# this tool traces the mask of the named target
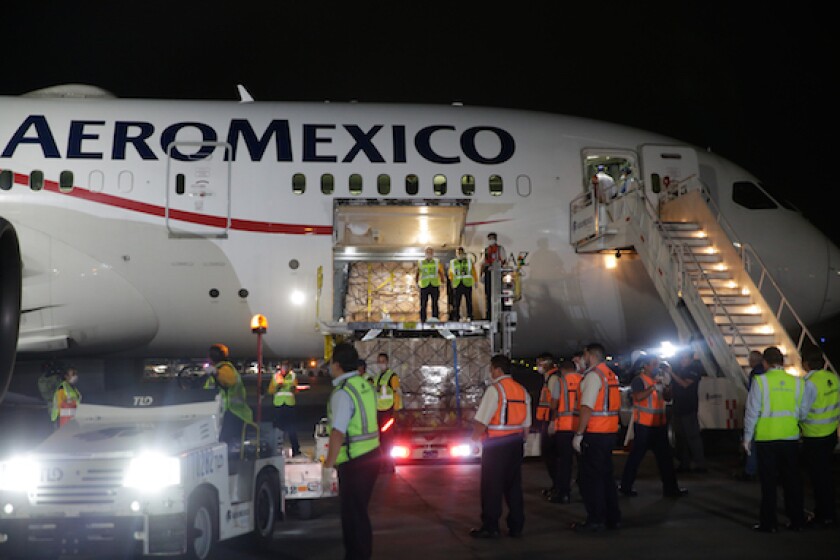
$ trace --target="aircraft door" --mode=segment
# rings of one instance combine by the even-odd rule
[[[230,226],[231,178],[231,146],[223,142],[173,142],[167,149],[166,222],[170,238],[189,237],[226,237]]]
[[[661,201],[666,199],[668,191],[686,187],[691,183],[695,183],[699,176],[699,167],[697,155],[695,149],[689,146],[643,145],[640,150],[642,171],[646,187],[645,192],[653,206],[658,209]]]

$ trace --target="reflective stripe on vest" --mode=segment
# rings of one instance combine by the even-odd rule
[[[566,373],[560,376],[561,388],[561,394],[558,400],[557,415],[555,422],[555,429],[558,431],[577,431],[579,424],[579,412],[578,408],[579,394],[579,385],[582,378],[580,374],[574,373]]]
[[[370,452],[379,447],[380,443],[374,395],[372,386],[360,376],[354,375],[340,384],[334,391],[344,391],[349,395],[353,403],[353,414],[348,425],[343,444],[336,459],[336,466]],[[333,420],[331,408],[328,403],[328,417],[331,429]]]
[[[450,261],[450,269],[453,273],[453,278],[452,283],[453,287],[458,287],[463,282],[464,286],[468,287],[472,287],[474,282],[472,271],[472,264],[470,260],[466,258],[462,259],[454,259]]]
[[[519,434],[526,428],[527,410],[526,391],[520,384],[509,377],[504,377],[493,383],[497,393],[498,402],[496,410],[487,427],[489,437],[493,438]]]
[[[226,361],[216,364],[217,371],[226,366],[231,368],[235,375],[235,383],[230,387],[225,387],[220,383],[218,384],[223,396],[224,410],[230,412],[245,422],[249,423],[253,422],[253,413],[247,403],[247,393],[243,382],[238,372],[231,362]]]
[[[817,395],[805,419],[800,422],[803,437],[822,437],[829,436],[837,430],[840,418],[840,379],[835,373],[825,370],[816,370],[807,376],[807,382],[811,382],[815,386]]]
[[[274,381],[276,386],[276,392],[274,393],[273,402],[274,406],[295,406],[296,403],[294,391],[294,387],[295,377],[294,372],[290,371],[285,373],[285,375],[282,370],[275,373]]]
[[[435,258],[431,261],[424,260],[418,261],[419,277],[419,287],[424,288],[430,285],[436,287],[440,287],[440,280],[438,272],[439,266],[439,260]]]
[[[798,439],[800,434],[797,413],[802,400],[804,385],[802,379],[791,375],[781,369],[771,369],[761,376],[756,376],[754,380],[758,385],[761,396],[761,406],[755,432],[755,441],[789,440]]]
[[[553,376],[561,377],[556,373],[558,368],[552,368],[547,374],[541,390],[539,404],[538,402],[536,413],[536,419],[542,421],[548,421],[550,418],[550,413],[551,403],[554,399],[554,397],[551,393],[549,385]]]
[[[61,417],[65,416],[64,409],[72,406],[73,410],[72,414],[75,414],[75,408],[77,404],[81,399],[81,393],[72,385],[66,381],[62,381],[56,390],[53,395],[53,403],[51,411],[51,420],[56,421],[61,415]],[[59,392],[63,389],[64,393],[64,400],[60,405],[57,401]]]
[[[395,401],[395,393],[390,384],[392,378],[395,374],[392,370],[388,369],[380,374],[377,378],[374,384],[376,392],[376,407],[378,411],[384,411],[389,410],[394,407]]]
[[[644,399],[637,401],[634,397],[633,404],[633,418],[635,423],[650,427],[657,427],[664,426],[667,422],[665,401],[657,390],[654,390]],[[639,375],[644,385],[644,391],[656,384],[651,378],[644,373]]]
[[[619,383],[617,376],[605,363],[601,362],[594,367],[589,369],[588,372],[593,372],[599,377],[600,385],[598,395],[586,429],[587,432],[598,433],[616,433],[619,428],[619,413],[621,404],[620,400]]]

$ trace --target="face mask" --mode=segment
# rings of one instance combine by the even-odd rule
[[[70,384],[76,384],[78,380],[78,376],[77,375],[73,375],[68,380]]]
[[[488,243],[492,246],[495,246],[497,243],[498,242],[494,239],[493,239]]]
[[[537,370],[540,374],[544,374],[546,372],[546,368],[543,366],[537,366]]]

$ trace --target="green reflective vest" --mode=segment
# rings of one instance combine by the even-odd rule
[[[430,261],[426,260],[426,259],[418,261],[419,279],[419,287],[424,288],[430,285],[436,287],[440,287],[440,280],[438,272],[439,266],[439,259],[435,258]]]
[[[350,397],[353,403],[353,414],[348,425],[343,444],[336,459],[336,466],[377,449],[380,445],[374,391],[370,384],[357,374],[343,381],[339,386],[334,388],[333,393],[337,391],[345,391]],[[331,407],[329,403],[327,410],[330,429],[332,429],[333,419]]]
[[[800,424],[803,437],[822,437],[829,436],[837,430],[840,419],[840,379],[835,373],[825,370],[815,370],[808,375],[807,381],[812,383],[817,389],[817,396],[808,413],[806,418],[802,420]]]
[[[223,399],[224,411],[229,411],[247,423],[253,423],[253,413],[247,403],[247,393],[243,382],[238,372],[232,363],[228,361],[222,361],[215,365],[217,371],[226,366],[230,367],[235,373],[235,383],[230,387],[225,387],[215,381],[214,377],[209,377],[205,382],[204,389],[210,389],[219,388],[222,394]]]
[[[63,389],[65,394],[65,402],[73,402],[77,403],[81,401],[81,393],[72,385],[66,381],[62,381],[56,390],[53,395],[53,400],[51,410],[51,420],[56,421],[60,415],[60,403],[58,401],[58,392]]]
[[[390,384],[392,376],[396,375],[390,368],[380,374],[376,379],[374,386],[376,393],[376,404],[377,410],[382,411],[389,410],[394,407],[395,401],[395,393]]]
[[[761,394],[761,406],[755,432],[755,441],[761,441],[786,440],[797,439],[800,433],[797,414],[803,397],[804,389],[804,383],[802,379],[791,375],[781,369],[769,369],[765,374],[754,377],[754,383],[758,383],[758,388]]]
[[[463,259],[454,259],[450,261],[450,269],[452,272],[453,278],[452,283],[453,287],[457,287],[462,283],[467,287],[472,287],[474,282],[473,273],[473,267],[472,263],[468,258],[464,257]]]
[[[295,395],[296,377],[293,371],[289,370],[284,376],[282,371],[275,373],[274,381],[276,386],[276,390],[273,397],[273,402],[274,406],[295,406],[296,402]]]

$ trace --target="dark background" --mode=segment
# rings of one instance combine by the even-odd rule
[[[236,83],[243,83],[257,100],[451,103],[531,109],[595,118],[659,132],[719,153],[758,175],[771,192],[790,201],[820,229],[840,243],[831,201],[837,86],[832,83],[838,68],[838,40],[824,3],[804,2],[781,4],[734,2],[525,2],[500,4],[465,2],[286,2],[226,2],[224,9],[207,2],[16,2],[4,4],[0,57],[0,95],[15,95],[61,83],[84,83],[99,86],[123,98],[237,99]],[[813,327],[816,334],[829,337],[840,331],[834,324]]]

